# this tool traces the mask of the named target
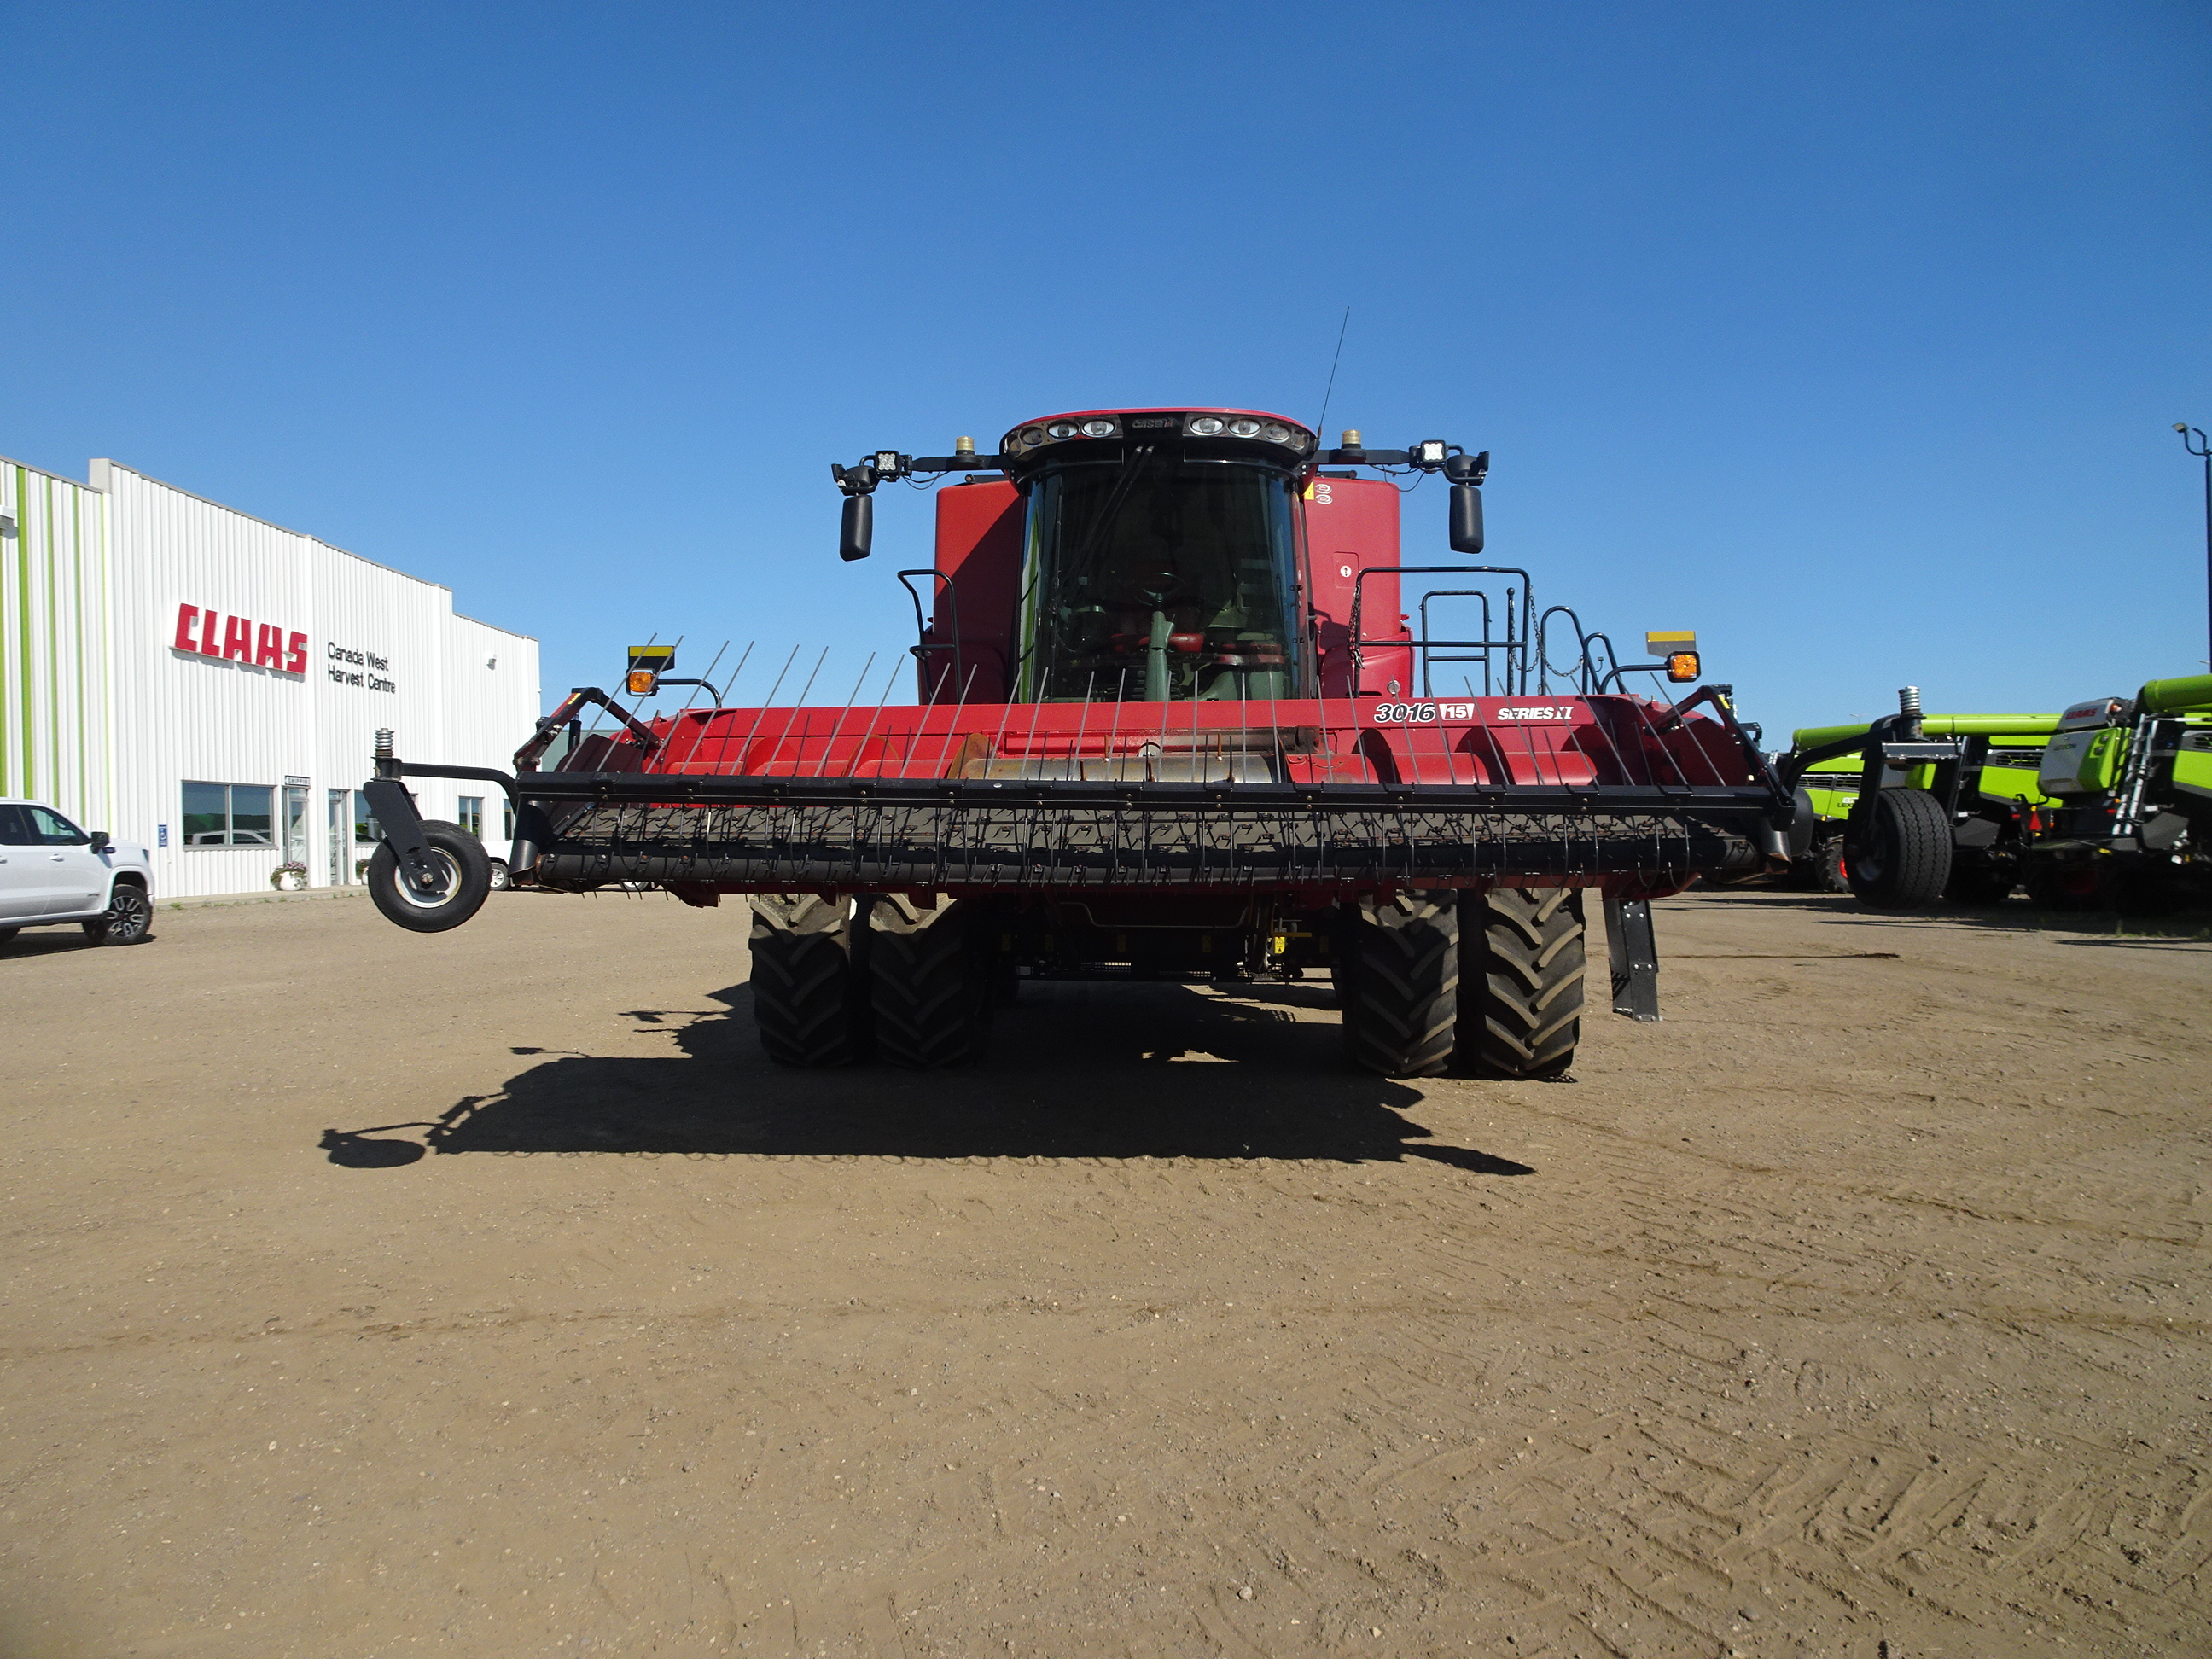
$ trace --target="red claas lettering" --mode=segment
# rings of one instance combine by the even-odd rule
[[[303,632],[292,632],[287,642],[288,657],[284,665],[285,672],[296,674],[305,674],[307,660],[307,635]]]
[[[255,651],[253,659],[255,666],[283,670],[283,632],[276,625],[260,624],[257,629]]]
[[[175,649],[194,652],[198,647],[196,623],[200,613],[198,607],[187,604],[179,605],[173,643]]]
[[[250,661],[252,657],[252,624],[249,619],[234,617],[227,619],[222,654],[226,660]]]
[[[218,628],[221,619],[221,614],[209,608],[202,611],[203,623],[203,635],[199,648],[203,654],[217,657],[223,653],[218,636]]]

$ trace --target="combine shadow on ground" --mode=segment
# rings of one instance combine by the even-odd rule
[[[326,1132],[321,1144],[331,1162],[352,1168],[394,1168],[432,1153],[583,1153],[940,1159],[995,1158],[1395,1160],[1415,1156],[1486,1176],[1531,1174],[1529,1167],[1462,1147],[1426,1145],[1431,1132],[1400,1115],[1424,1098],[1417,1088],[1357,1072],[1343,1059],[1336,1020],[1298,1020],[1292,1010],[1323,1006],[1328,993],[1316,986],[1244,987],[1233,997],[1167,984],[1118,986],[1030,985],[1020,1004],[999,1012],[989,1059],[979,1066],[920,1073],[878,1064],[828,1072],[787,1071],[766,1060],[751,1024],[750,990],[739,985],[713,994],[717,1010],[630,1010],[641,1028],[666,1032],[673,1052],[662,1058],[550,1054],[513,1077],[498,1095],[465,1097],[434,1121]]]

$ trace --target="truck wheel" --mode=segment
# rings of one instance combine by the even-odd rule
[[[94,944],[121,946],[140,943],[149,936],[153,910],[147,895],[141,888],[120,881],[112,890],[110,908],[99,917],[81,924],[88,939]]]
[[[1465,895],[1461,903],[1460,1063],[1480,1074],[1502,1079],[1537,1079],[1559,1076],[1572,1063],[1583,1005],[1586,936],[1581,890],[1564,888],[1535,888]]]
[[[1343,933],[1337,946],[1338,983],[1346,1053],[1355,1064],[1389,1077],[1432,1076],[1444,1072],[1452,1056],[1460,979],[1460,921],[1456,896],[1401,893],[1389,899],[1364,899],[1343,911]]]
[[[450,822],[427,820],[422,823],[422,835],[442,878],[440,893],[428,899],[416,893],[401,877],[398,855],[388,842],[380,844],[369,861],[367,879],[370,896],[377,908],[390,921],[410,931],[430,933],[449,930],[468,921],[479,908],[489,890],[489,860],[480,840]]]
[[[847,1066],[860,1057],[866,1044],[865,980],[852,960],[854,938],[846,904],[808,894],[763,894],[751,896],[750,975],[756,1026],[765,1052],[777,1063],[802,1068]]]
[[[924,1069],[954,1066],[981,1056],[993,1000],[988,964],[976,956],[968,924],[971,911],[960,902],[942,902],[933,909],[923,909],[904,896],[894,896],[876,899],[869,915],[868,969],[874,1042],[879,1055],[897,1064]]]
[[[1933,795],[1923,790],[1900,788],[1877,792],[1849,820],[1843,841],[1849,885],[1863,904],[1880,908],[1917,908],[1935,901],[1942,892],[1950,877],[1953,848],[1949,816]]]
[[[1952,872],[1942,895],[1948,902],[1969,907],[1984,907],[2001,903],[2009,896],[2017,881],[2017,872],[2010,863],[2000,864],[1979,859],[1954,858]]]

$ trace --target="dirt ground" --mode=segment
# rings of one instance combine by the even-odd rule
[[[748,1019],[743,908],[513,893],[456,934],[404,935],[356,899],[162,912],[145,947],[91,950],[71,930],[26,934],[1,955],[0,1653],[47,1656],[687,1655],[1993,1655],[2212,1651],[2206,1076],[2212,942],[2065,928],[2052,916],[1879,919],[1847,900],[1738,892],[1659,906],[1664,1024],[1592,1017],[1572,1084],[1392,1083],[1346,1071],[1322,988],[1036,987],[1002,1018],[991,1063],[964,1073],[781,1073],[760,1055]]]

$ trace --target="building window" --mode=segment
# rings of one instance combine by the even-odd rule
[[[182,786],[183,844],[190,848],[232,846],[275,848],[272,787],[185,781]]]
[[[481,840],[483,828],[483,798],[462,796],[457,798],[458,825],[465,832]]]
[[[502,839],[510,842],[514,839],[515,817],[514,804],[510,799],[502,802]]]
[[[365,793],[356,791],[354,794],[354,839],[356,843],[365,844],[382,842],[385,834],[371,811]]]

